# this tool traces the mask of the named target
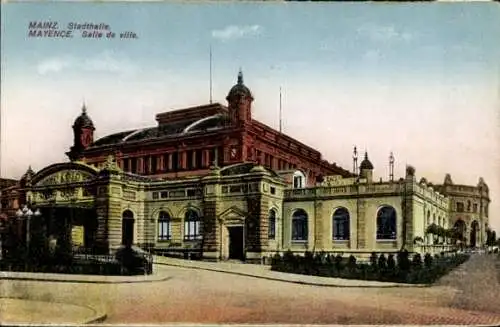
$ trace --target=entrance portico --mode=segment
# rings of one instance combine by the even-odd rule
[[[231,208],[222,214],[219,219],[221,235],[220,240],[220,260],[228,260],[232,259],[237,260],[245,260],[246,254],[246,243],[245,245],[246,232],[245,228],[246,214],[242,211],[236,208]]]

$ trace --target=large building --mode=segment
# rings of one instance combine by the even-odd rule
[[[274,253],[290,250],[295,252],[314,251],[349,253],[365,256],[372,252],[393,252],[405,248],[411,251],[443,251],[452,246],[443,234],[437,237],[428,233],[430,226],[439,226],[442,230],[456,228],[462,242],[473,245],[483,245],[488,221],[488,187],[481,178],[477,186],[454,185],[447,174],[443,185],[434,185],[423,179],[417,181],[414,167],[408,166],[404,177],[395,180],[393,175],[386,181],[373,180],[374,167],[366,153],[358,169],[356,155],[352,172],[325,161],[318,151],[251,118],[253,95],[243,83],[242,72],[227,96],[228,106],[213,104],[157,114],[158,126],[119,133],[93,140],[95,128],[85,107],[73,125],[74,141],[68,154],[70,162],[51,165],[35,173],[30,168],[17,185],[9,190],[10,198],[18,198],[16,206],[28,205],[40,209],[47,234],[63,242],[104,251],[113,251],[122,245],[134,245],[161,252],[185,252],[200,253],[207,259],[236,259],[259,260]]]

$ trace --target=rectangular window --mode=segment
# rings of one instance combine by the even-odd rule
[[[197,240],[201,239],[200,228],[200,221],[196,220],[192,221],[185,221],[184,235],[184,239],[187,240]]]
[[[473,205],[473,212],[476,213],[477,213],[478,209],[478,205],[479,204],[475,203]]]
[[[193,155],[193,151],[187,151],[186,155],[187,157],[187,169],[191,170],[192,168],[193,170],[194,166],[193,159],[194,161]]]
[[[166,191],[164,191],[160,193],[160,197],[163,198],[168,198],[168,192]]]
[[[196,150],[195,157],[195,168],[198,169],[202,168],[203,164],[202,157],[202,150]]]
[[[157,173],[158,157],[156,156],[152,156],[151,159],[151,172],[152,174],[156,174]]]
[[[194,189],[187,189],[187,196],[190,197],[195,197],[196,195],[196,190]]]
[[[303,188],[303,181],[302,176],[294,176],[293,181],[294,188]]]
[[[129,158],[125,158],[124,160],[123,158],[123,170],[126,172],[128,172],[130,168],[130,160]]]
[[[293,219],[292,222],[292,240],[297,241],[306,241],[308,232],[307,231],[307,221],[298,219]]]
[[[159,193],[157,192],[153,192],[152,194],[152,198],[155,200],[159,198]]]
[[[241,185],[233,185],[231,186],[230,187],[230,193],[239,193],[243,190],[242,189]]]
[[[159,220],[158,223],[158,240],[170,240],[171,238],[171,225],[170,221],[166,220]]]
[[[135,174],[137,173],[137,164],[138,158],[132,158],[130,159],[131,161],[131,172]]]
[[[274,187],[270,187],[270,193],[274,195],[275,193],[276,195],[276,188]]]
[[[457,202],[456,204],[456,208],[457,212],[464,212],[464,203],[462,202]]]
[[[214,164],[215,156],[215,149],[210,149],[209,152],[209,166],[212,166]]]
[[[173,171],[177,171],[179,166],[179,154],[178,152],[174,152],[173,154],[172,152],[172,169]]]

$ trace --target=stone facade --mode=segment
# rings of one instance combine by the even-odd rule
[[[87,247],[95,247],[111,253],[126,243],[153,251],[174,253],[199,252],[208,260],[240,259],[253,261],[287,250],[299,253],[307,251],[338,253],[350,253],[362,258],[369,256],[373,251],[388,253],[404,249],[417,252],[427,252],[430,248],[445,249],[445,245],[437,246],[438,240],[426,234],[429,225],[434,223],[446,229],[452,227],[455,214],[452,200],[423,181],[417,182],[414,169],[409,166],[405,177],[395,181],[372,182],[370,174],[363,173],[357,178],[345,178],[339,175],[326,176],[322,182],[310,187],[296,187],[280,174],[255,163],[243,163],[221,168],[213,167],[206,175],[168,180],[156,180],[122,171],[110,157],[105,167],[98,169],[82,162],[75,162],[56,164],[29,175],[22,180],[24,188],[18,192],[24,192],[31,206],[41,208],[44,215],[54,215],[54,208],[69,208],[75,210],[92,210],[95,214],[89,214],[78,221],[75,213],[69,218],[56,213],[50,220],[64,220],[83,227]],[[415,242],[419,237],[423,242]]]

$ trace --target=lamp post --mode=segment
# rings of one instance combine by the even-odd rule
[[[26,221],[26,253],[29,254],[30,236],[30,221],[32,216],[38,217],[42,215],[38,207],[34,213],[26,204],[22,209],[18,209],[16,213],[16,216],[21,219],[25,219]]]

